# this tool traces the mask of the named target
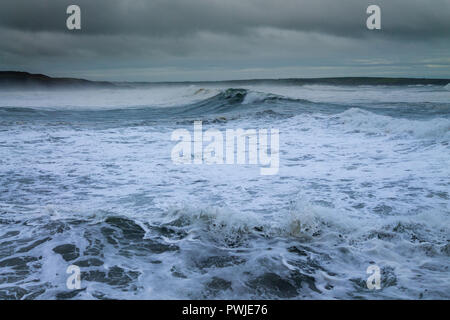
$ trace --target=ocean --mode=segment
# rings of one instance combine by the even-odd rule
[[[124,86],[119,88],[34,90],[11,89],[0,91],[0,299],[450,299],[450,85],[338,85],[249,82],[243,83],[196,83]],[[279,129],[279,170],[274,175],[261,175],[259,166],[252,164],[177,164],[172,161],[171,152],[176,143],[170,137],[175,130],[193,131],[194,121],[202,121],[203,129]],[[367,286],[369,266],[380,268],[380,287],[372,290]],[[69,266],[76,266],[81,271],[77,288],[68,287]]]

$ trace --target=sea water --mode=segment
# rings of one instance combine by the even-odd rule
[[[443,86],[343,86],[267,84],[259,83],[231,86],[218,83],[138,86],[134,88],[70,90],[9,90],[0,92],[0,299],[249,299],[258,298],[281,299],[450,299],[449,244],[450,212],[450,90]],[[265,177],[255,165],[174,164],[171,158],[171,133],[178,129],[192,130],[194,121],[202,121],[204,129],[279,129],[279,172]],[[367,268],[373,265],[380,267],[380,290],[370,290],[367,286]],[[74,265],[81,270],[79,291],[67,287],[68,267]]]

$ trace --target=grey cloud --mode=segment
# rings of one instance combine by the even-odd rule
[[[363,0],[275,0],[120,0],[60,0],[42,0],[38,1],[20,0],[2,0],[0,7],[0,25],[18,30],[64,32],[66,15],[65,10],[69,4],[77,3],[81,8],[83,17],[83,33],[98,34],[138,34],[156,36],[184,36],[201,31],[208,31],[218,33],[243,33],[252,28],[265,27],[302,31],[311,31],[343,36],[356,37],[367,35],[365,10],[369,4],[378,4],[382,9],[383,28],[385,36],[402,36],[410,38],[439,37],[450,37],[450,0],[434,0],[430,3],[422,0],[379,0],[375,1]]]
[[[435,0],[431,3],[417,0],[341,0],[118,0],[38,0],[1,0],[0,5],[0,69],[12,69],[66,76],[76,76],[115,80],[185,80],[189,77],[210,79],[266,77],[373,75],[398,75],[449,76],[450,36],[450,0]],[[365,26],[367,5],[379,4],[382,10],[382,31],[369,31]],[[67,7],[71,4],[78,4],[82,10],[82,31],[68,31],[65,26]]]

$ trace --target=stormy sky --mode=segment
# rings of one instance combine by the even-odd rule
[[[96,80],[141,81],[170,81],[345,76],[392,76],[450,78],[450,0],[188,0],[0,0],[0,70],[15,70],[59,76],[79,77]],[[81,7],[81,30],[69,31],[66,27],[66,9],[71,3]],[[371,3],[381,7],[381,30],[367,30],[366,25],[366,9]]]

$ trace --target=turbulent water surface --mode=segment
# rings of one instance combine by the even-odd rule
[[[94,299],[121,298],[152,299],[255,298],[370,299],[397,298],[450,299],[449,245],[450,182],[450,88],[441,86],[281,86],[260,84],[231,87],[212,85],[149,86],[132,89],[33,91],[8,90],[0,92],[0,299]],[[277,175],[263,176],[256,165],[174,165],[171,160],[171,131],[181,128],[193,131],[193,120],[202,120],[204,129],[280,129],[280,169]],[[370,291],[366,285],[367,269],[372,263],[381,268],[381,290]],[[81,290],[69,290],[66,284],[70,264],[81,268]]]

